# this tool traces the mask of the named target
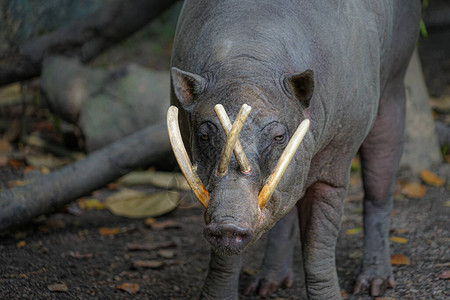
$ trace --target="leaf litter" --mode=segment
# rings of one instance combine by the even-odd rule
[[[422,170],[420,174],[421,178],[425,183],[433,186],[440,187],[444,185],[445,184],[445,180],[439,177],[434,173],[428,170]]]
[[[150,243],[152,242],[138,243],[130,243],[127,245],[127,249],[133,251],[151,251],[159,249],[171,248],[176,246],[175,243],[170,241],[171,242]]]
[[[110,196],[106,199],[105,206],[115,215],[133,218],[141,218],[152,217],[162,215],[171,211],[178,207],[180,197],[178,193],[174,192],[166,191],[153,194],[147,194],[147,193],[130,189],[123,189],[118,192]]]
[[[154,260],[135,260],[137,261],[133,261],[132,265],[134,269],[144,268],[157,269],[162,267],[165,263],[164,261]]]
[[[116,287],[116,289],[124,291],[130,294],[135,294],[139,291],[140,287],[139,284],[135,283],[124,283]]]
[[[409,257],[405,255],[399,254],[394,254],[390,256],[390,261],[392,265],[409,265],[411,262]]]
[[[182,224],[174,220],[157,221],[155,218],[148,218],[146,219],[145,219],[144,223],[151,228],[156,230],[175,229],[182,229]]]
[[[67,292],[69,290],[66,284],[62,283],[54,283],[56,284],[51,284],[47,286],[48,289],[53,292]]]

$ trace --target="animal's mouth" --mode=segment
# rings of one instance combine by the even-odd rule
[[[221,254],[230,255],[237,255],[241,253],[253,239],[253,234],[252,230],[247,228],[241,227],[232,223],[218,224],[212,223],[204,228],[204,235],[206,239],[211,245],[217,253]]]
[[[216,113],[227,136],[227,141],[222,152],[216,176],[223,177],[228,173],[228,165],[230,161],[231,154],[234,153],[239,164],[242,173],[247,176],[251,171],[251,167],[239,142],[238,136],[245,122],[251,111],[251,107],[245,104],[241,108],[236,119],[232,125],[222,105],[218,104],[215,108]],[[206,209],[208,206],[210,196],[203,183],[193,169],[188,155],[183,143],[180,132],[178,121],[178,108],[172,105],[167,112],[167,124],[170,141],[177,161],[187,181],[193,192]],[[261,213],[271,197],[284,173],[305,135],[309,127],[310,121],[306,118],[298,127],[279,159],[279,160],[273,171],[267,179],[263,187],[258,196],[258,202]]]

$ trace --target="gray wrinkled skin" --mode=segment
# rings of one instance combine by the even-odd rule
[[[262,272],[246,292],[268,295],[280,286],[289,286],[292,281],[292,248],[297,221],[300,226],[306,288],[308,299],[340,299],[341,295],[337,279],[334,251],[348,185],[351,159],[360,150],[365,191],[364,217],[365,249],[355,286],[356,293],[368,289],[374,295],[381,295],[386,287],[394,284],[389,262],[388,231],[395,173],[401,153],[404,127],[404,73],[417,38],[421,2],[408,0],[348,0],[344,1],[266,0],[186,0],[179,20],[172,57],[172,103],[180,108],[180,124],[184,141],[200,177],[212,197],[205,213],[205,236],[212,246],[210,268],[202,294],[203,299],[238,299],[238,278],[241,261],[238,255],[297,205],[298,219],[293,212],[273,229],[279,234],[271,234]],[[216,170],[226,138],[213,109],[218,102],[222,104],[233,122],[242,104],[246,103],[253,108],[240,135],[240,141],[252,166],[251,175],[242,174],[233,155],[226,177],[217,177]],[[310,119],[311,127],[267,206],[259,212],[257,196],[298,124],[306,118]],[[289,253],[281,257],[278,253]]]

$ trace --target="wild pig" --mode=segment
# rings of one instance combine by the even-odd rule
[[[270,236],[262,275],[247,291],[267,295],[280,285],[289,285],[292,281],[292,256],[295,229],[299,221],[307,295],[311,299],[341,299],[335,264],[335,247],[349,181],[351,159],[360,151],[364,189],[364,254],[356,281],[355,293],[368,288],[373,295],[381,295],[386,287],[394,284],[390,266],[388,235],[395,174],[402,151],[405,111],[405,94],[403,81],[407,65],[417,39],[421,1],[393,0],[313,0],[186,0],[178,24],[172,55],[172,105],[168,114],[169,133],[178,161],[194,192],[205,207],[205,236],[212,246],[210,268],[202,294],[203,299],[238,299],[238,282],[241,259],[239,254],[281,219]],[[296,145],[289,143],[296,132]],[[224,111],[236,122],[232,125]],[[299,136],[305,136],[298,149]]]

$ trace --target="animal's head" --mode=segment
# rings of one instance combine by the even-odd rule
[[[209,78],[172,68],[173,92],[188,117],[190,153],[194,163],[193,166],[183,144],[178,121],[178,107],[170,106],[167,117],[169,135],[176,158],[193,192],[206,209],[205,216],[206,227],[204,231],[205,237],[218,252],[230,254],[237,254],[247,246],[255,241],[277,221],[290,210],[301,195],[309,167],[310,156],[303,146],[297,151],[308,130],[309,124],[304,112],[308,107],[313,91],[313,73],[309,70],[305,72],[282,77],[278,86],[271,90],[259,88],[251,83],[236,83],[225,85],[215,84]]]

